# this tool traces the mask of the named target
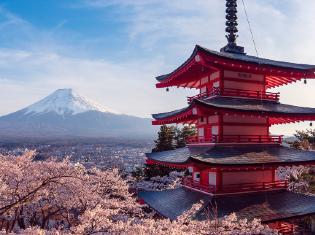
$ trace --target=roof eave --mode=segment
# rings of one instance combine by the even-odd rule
[[[157,88],[161,88],[168,87],[168,85],[166,84],[170,77],[174,75],[182,69],[194,59],[198,52],[201,48],[199,45],[196,45],[193,52],[187,60],[176,69],[170,73],[163,75],[157,76],[156,79],[159,82],[156,85]]]
[[[301,64],[297,64],[289,62],[271,60],[257,57],[253,57],[256,60],[268,61],[264,63],[253,61],[249,61],[244,59],[229,57],[226,55],[220,54],[219,52],[215,53],[215,52],[203,47],[199,45],[196,45],[192,54],[184,63],[171,73],[155,77],[158,82],[156,85],[157,88],[163,88],[167,87],[174,86],[174,84],[170,84],[170,82],[175,75],[175,78],[177,73],[193,60],[198,53],[202,53],[218,58],[226,60],[231,60],[229,61],[244,63],[253,66],[253,65],[257,66],[261,66],[267,68],[267,69],[284,71],[288,72],[288,70],[293,71],[297,73],[302,77],[309,78],[315,78],[315,65]],[[301,67],[305,66],[307,68],[293,68],[297,66]],[[253,56],[247,56],[252,59]]]
[[[275,167],[286,166],[305,165],[303,166],[311,165],[315,165],[315,160],[306,161],[286,162],[271,162],[255,163],[251,163],[229,164],[217,163],[213,163],[199,159],[193,157],[188,158],[193,162],[199,163],[200,164],[204,164],[213,167],[232,168],[237,168],[242,167],[246,168],[253,167],[263,167],[261,166],[268,167]]]

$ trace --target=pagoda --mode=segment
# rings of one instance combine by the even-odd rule
[[[280,103],[280,93],[269,92],[269,89],[307,79],[315,78],[315,65],[300,64],[277,61],[247,55],[243,47],[237,45],[237,0],[226,0],[226,28],[228,44],[218,52],[196,45],[192,55],[183,64],[171,73],[157,77],[157,88],[179,87],[196,89],[198,94],[187,99],[188,106],[171,112],[153,114],[153,125],[176,124],[196,125],[197,135],[187,140],[187,147],[169,151],[148,153],[146,163],[170,168],[185,169],[190,173],[184,179],[180,188],[162,191],[145,191],[138,193],[141,199],[160,214],[173,220],[187,210],[195,203],[201,200],[205,203],[203,209],[196,214],[196,218],[201,219],[210,218],[206,213],[207,209],[215,204],[217,208],[219,218],[234,212],[241,218],[253,219],[259,217],[262,221],[278,228],[292,220],[315,214],[315,197],[308,196],[287,191],[287,181],[277,175],[277,169],[282,166],[315,165],[315,152],[299,150],[282,146],[283,136],[279,135],[271,135],[269,129],[273,125],[315,120],[315,108],[301,107]]]

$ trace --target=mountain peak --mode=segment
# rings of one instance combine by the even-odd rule
[[[74,115],[85,112],[91,111],[108,112],[115,113],[115,112],[96,103],[87,99],[76,92],[70,88],[63,89],[58,89],[48,96],[37,102],[27,107],[25,114],[33,114],[46,113],[53,112],[59,115],[63,115],[67,114]]]
[[[72,94],[74,92],[72,88],[63,88],[61,89],[57,89],[57,90],[52,93],[55,94],[53,93],[61,94]]]

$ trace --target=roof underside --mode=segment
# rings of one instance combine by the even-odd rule
[[[283,191],[274,191],[224,196],[212,196],[199,192],[194,191],[183,187],[180,188],[162,191],[144,191],[139,193],[139,197],[144,200],[147,204],[163,216],[173,220],[191,208],[196,203],[202,201],[204,205],[203,209],[196,214],[195,218],[200,220],[213,219],[213,213],[207,213],[213,209],[211,205],[217,205],[218,213],[218,217],[221,218],[235,212],[238,218],[242,219],[246,218],[250,220],[255,218],[259,218],[264,222],[268,222],[313,214],[315,213],[315,197],[298,194],[282,190]]]
[[[303,164],[308,164],[315,163],[315,151],[306,151],[280,146],[271,146],[255,145],[253,146],[217,146],[210,148],[189,147],[174,150],[147,154],[147,158],[154,161],[162,163],[183,164],[187,163],[189,160],[197,162],[207,163],[211,166],[244,166],[267,165],[280,165]]]
[[[219,96],[203,100],[199,99],[195,99],[188,107],[170,112],[157,114],[153,114],[152,117],[157,120],[154,124],[164,124],[186,122],[196,120],[196,115],[193,115],[192,109],[195,107],[201,107],[205,114],[212,115],[215,113],[222,111],[227,114],[239,114],[270,117],[270,124],[277,124],[308,120],[315,120],[315,108],[293,106],[272,101],[253,99],[222,97]]]
[[[173,72],[168,74],[157,77],[158,82],[157,87],[181,86],[198,88],[198,82],[201,78],[221,69],[229,69],[258,74],[265,74],[266,76],[267,88],[270,88],[294,82],[303,78],[314,78],[315,65],[301,64],[291,63],[266,59],[240,54],[216,52],[197,45],[189,59]],[[201,58],[197,61],[195,59],[197,55]]]

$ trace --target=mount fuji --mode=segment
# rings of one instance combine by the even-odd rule
[[[140,138],[153,137],[155,130],[151,125],[151,119],[132,116],[121,114],[93,102],[80,95],[71,89],[59,89],[54,92],[45,98],[19,111],[0,117],[0,137],[4,138],[8,137],[13,138],[23,138],[28,137],[33,138],[37,138],[86,137],[105,137],[128,138]]]

